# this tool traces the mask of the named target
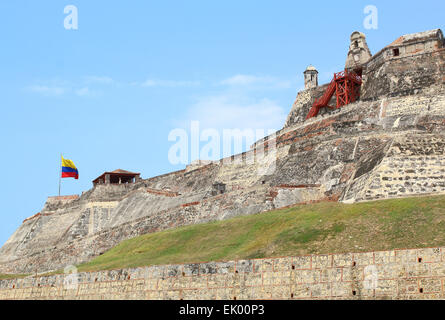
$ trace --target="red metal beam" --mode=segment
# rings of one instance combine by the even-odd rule
[[[317,116],[321,108],[326,108],[324,107],[332,108],[334,107],[328,106],[329,100],[330,102],[335,92],[336,96],[336,108],[339,108],[345,105],[352,103],[358,99],[360,94],[360,88],[362,83],[362,79],[360,75],[356,73],[345,70],[334,74],[333,79],[324,93],[320,98],[315,100],[312,107],[307,115],[306,120]]]

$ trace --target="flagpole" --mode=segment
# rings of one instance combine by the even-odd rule
[[[62,152],[60,155],[60,165],[59,180],[59,190],[58,194],[60,198],[61,182],[62,166]]]

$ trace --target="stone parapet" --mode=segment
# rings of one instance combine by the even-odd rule
[[[445,248],[426,248],[356,253],[332,254],[219,262],[155,266],[86,273],[26,278],[0,281],[0,299],[119,299],[210,300],[291,299],[341,299],[345,300],[378,299],[443,299],[445,295],[443,287],[445,280]]]

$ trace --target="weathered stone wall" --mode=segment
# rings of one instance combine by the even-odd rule
[[[380,64],[374,65],[370,64],[364,72],[364,81],[361,92],[361,100],[366,100],[375,99],[383,97],[403,96],[416,94],[421,91],[432,86],[445,83],[444,75],[445,73],[445,49],[438,49],[437,51],[426,53],[422,53],[410,56],[393,58]]]
[[[324,86],[300,92],[284,128],[273,135],[257,142],[252,149],[240,155],[143,180],[131,184],[113,185],[98,185],[76,197],[66,199],[50,198],[40,213],[24,221],[0,250],[0,273],[22,273],[60,269],[67,265],[82,263],[104,252],[123,240],[143,234],[181,226],[225,219],[236,216],[257,213],[300,203],[325,200],[350,202],[403,196],[444,192],[445,97],[445,53],[443,49],[432,48],[430,52],[383,62],[374,70],[369,70],[363,88],[363,96],[368,99],[355,102],[329,113],[304,121],[313,100],[323,94]],[[223,186],[224,193],[215,192],[214,184]],[[263,148],[267,155],[257,159]]]
[[[294,204],[325,200],[350,202],[402,196],[443,192],[443,149],[438,147],[443,143],[445,100],[444,91],[440,87],[411,97],[394,97],[376,101],[359,102],[343,107],[338,113],[323,116],[280,131],[274,140],[276,147],[276,158],[266,158],[265,162],[233,162],[221,161],[190,171],[180,171],[141,181],[135,184],[110,186],[100,185],[82,194],[80,198],[55,205],[51,203],[46,205],[39,215],[25,222],[0,250],[0,270],[7,273],[19,273],[52,270],[62,268],[66,265],[82,263],[104,252],[123,240],[143,234],[180,226],[230,218],[236,216],[261,212]],[[214,182],[225,183],[226,193],[217,195],[212,193]],[[397,143],[405,149],[404,154],[397,155]],[[436,144],[435,154],[430,154],[429,149]],[[253,154],[252,150],[246,153],[246,159]]]
[[[397,137],[392,142],[391,146],[379,163],[375,165],[373,170],[368,173],[361,176],[356,176],[357,179],[352,183],[350,188],[346,193],[344,199],[346,201],[352,198],[356,201],[370,200],[424,194],[445,193],[445,136],[441,135],[422,135],[410,134]]]
[[[327,88],[328,88],[329,84],[325,84],[314,88],[306,89],[298,93],[295,102],[294,102],[284,125],[285,128],[293,125],[298,124],[304,123],[306,119],[307,115],[313,104],[315,100],[320,98],[324,93]],[[336,112],[323,107],[319,112],[319,116]],[[335,106],[336,104],[335,95],[331,100],[329,104]]]
[[[381,50],[368,61],[366,68],[368,72],[375,69],[380,66],[385,62],[393,59],[408,58],[428,53],[434,52],[444,47],[445,45],[442,31],[438,29],[406,35],[400,37],[392,43]]]
[[[364,66],[360,100],[364,101],[371,100],[375,100],[385,97],[416,95],[420,92],[432,86],[445,83],[445,51],[443,39],[439,41],[434,35],[431,39],[427,39],[415,38],[400,44],[396,41],[391,45],[383,49],[379,52]],[[320,86],[299,92],[284,125],[285,128],[298,124],[303,123],[314,101],[322,96],[328,85]],[[318,117],[328,114],[336,113],[339,110],[330,110],[326,108],[322,108]],[[401,51],[399,56],[393,56],[393,48],[397,48]],[[328,105],[336,105],[335,95]],[[418,34],[405,36],[408,40],[410,36],[416,36],[421,37],[422,33]]]
[[[444,284],[445,280],[445,248],[429,248],[425,249],[397,250],[378,252],[314,255],[280,258],[161,266],[75,274],[7,280],[0,281],[0,299],[180,299],[189,300],[212,299],[234,300],[263,299],[347,299],[355,300],[364,299],[441,299],[445,298]]]

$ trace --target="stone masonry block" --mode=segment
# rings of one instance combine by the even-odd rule
[[[397,282],[398,294],[403,296],[406,297],[406,295],[413,294],[417,294],[419,293],[418,284],[418,279],[416,278],[402,278],[397,280]]]
[[[288,271],[292,269],[292,258],[281,258],[279,259],[274,259],[273,262],[273,269],[275,272],[284,271]]]
[[[419,291],[420,293],[420,289],[423,293],[441,293],[442,291],[442,279],[438,278],[431,278],[427,279],[419,279]]]
[[[162,299],[165,300],[179,300],[181,295],[181,291],[177,290],[165,290],[167,291],[163,291]]]
[[[310,285],[304,284],[293,284],[291,287],[291,296],[293,293],[293,298],[296,299],[307,299],[311,297],[311,289]]]
[[[431,266],[431,264],[427,263],[409,263],[404,266],[406,274],[407,275],[404,276],[413,278],[414,277],[427,277],[432,275]]]
[[[291,273],[291,279],[292,283],[297,284],[310,284],[319,283],[321,280],[321,271],[319,270],[296,270]]]
[[[208,287],[209,288],[221,288],[226,286],[226,275],[216,274],[212,274],[207,277]],[[261,274],[260,275],[261,277]]]
[[[333,282],[332,285],[332,296],[335,297],[347,297],[352,295],[352,286],[350,283],[338,282]]]
[[[213,262],[209,262],[211,263],[206,263],[200,264],[199,270],[199,274],[202,275],[206,274],[207,275],[213,274],[217,273],[217,263]]]
[[[374,263],[377,265],[384,264],[393,263],[396,261],[395,254],[396,256],[395,251],[376,251],[378,252],[374,252],[374,259],[375,259]]]
[[[408,264],[418,262],[418,258],[419,258],[417,249],[414,249],[410,250],[395,250],[396,254],[396,262],[399,263]]]
[[[256,273],[245,274],[245,286],[253,286],[257,287],[262,286],[262,274]]]
[[[185,264],[183,267],[183,272],[185,276],[195,276],[199,274],[199,264]]]
[[[352,266],[353,262],[353,254],[351,253],[348,253],[344,254],[336,254],[332,256],[333,258],[333,267],[337,267]]]
[[[291,297],[291,289],[289,285],[276,285],[272,287],[272,298],[275,299],[290,299]]]
[[[344,267],[346,268],[342,268],[342,281],[345,282],[363,281],[364,279],[364,268],[366,267]]]
[[[422,258],[422,262],[428,263],[433,262],[438,262],[442,261],[442,253],[440,248],[431,248],[427,249],[419,249],[417,250],[418,260]]]
[[[241,273],[252,272],[253,272],[253,264],[254,264],[252,260],[240,260],[236,262],[236,266],[235,267],[237,272]]]
[[[362,253],[354,253],[353,256],[353,262],[355,262],[355,265],[358,266],[362,266],[373,265],[374,263],[374,253],[372,252],[366,252]]]
[[[378,295],[383,295],[392,297],[392,296],[397,294],[397,280],[381,280],[379,279],[376,284],[377,284],[375,288],[375,294]]]
[[[331,268],[327,269],[321,270],[321,282],[341,282],[342,276],[342,269],[340,268]]]
[[[445,263],[441,262],[436,262],[438,263],[429,263],[430,267],[431,275],[433,277],[445,277]]]
[[[393,279],[401,277],[403,277],[406,275],[406,271],[405,267],[398,264],[386,264],[384,265],[379,265],[375,266],[373,265],[366,267],[364,271],[366,275],[370,275],[374,273],[376,273],[377,277],[377,279]]]
[[[231,292],[230,288],[220,288],[215,290],[215,298],[218,300],[230,300],[233,298]]]
[[[235,271],[235,261],[232,261],[228,262],[222,262],[217,264],[217,269],[219,274],[234,273]]]
[[[311,263],[312,257],[310,256],[302,256],[300,257],[294,257],[292,260],[292,265],[293,265],[295,270],[310,269],[311,269]]]
[[[324,297],[331,297],[332,295],[332,285],[329,283],[316,283],[318,284],[313,284],[311,287],[311,297],[315,297],[319,298]]]
[[[196,277],[190,277],[189,280],[189,288],[194,289],[198,289],[207,288],[207,276],[200,276]]]
[[[312,257],[312,269],[320,269],[332,267],[332,255],[317,255]]]
[[[273,259],[257,259],[259,260],[255,260],[254,263],[255,272],[262,272],[273,271]]]

